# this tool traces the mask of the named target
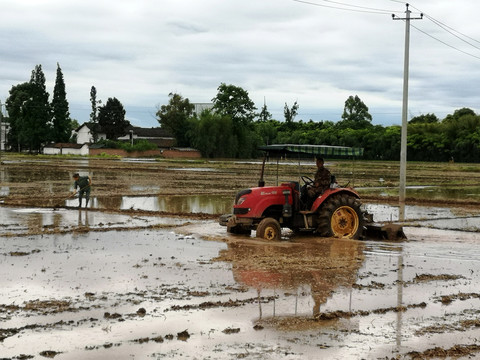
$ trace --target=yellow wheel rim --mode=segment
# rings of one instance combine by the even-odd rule
[[[357,233],[359,226],[359,218],[357,213],[354,209],[349,206],[342,206],[337,209],[333,214],[331,218],[331,227],[334,237],[342,237],[351,238]]]
[[[269,226],[265,228],[264,237],[267,240],[275,240],[278,234],[276,228],[272,226]]]

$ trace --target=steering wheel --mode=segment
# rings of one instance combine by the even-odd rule
[[[309,185],[313,185],[314,183],[314,182],[310,177],[306,176],[301,176],[301,180],[305,183],[304,184],[308,186]]]

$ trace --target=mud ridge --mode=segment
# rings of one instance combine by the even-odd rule
[[[2,342],[7,338],[15,335],[25,330],[47,329],[51,329],[62,326],[75,324],[76,323],[72,320],[70,321],[66,321],[62,320],[55,323],[49,324],[32,324],[21,327],[15,328],[0,329],[0,342]]]
[[[480,299],[480,294],[478,293],[457,293],[459,294],[451,295],[442,295],[439,299],[440,302],[445,305],[449,304],[455,300],[459,300],[464,301],[470,299]]]
[[[428,349],[422,352],[413,351],[406,354],[411,357],[410,358],[415,360],[426,359],[449,358],[456,358],[460,357],[473,356],[480,351],[480,345],[476,344],[469,345],[455,345],[448,349],[444,349],[440,347],[436,347],[431,349]]]
[[[270,296],[268,297],[252,298],[241,300],[231,300],[224,302],[220,301],[214,302],[209,301],[196,305],[174,305],[164,311],[194,310],[192,309],[207,309],[220,307],[224,307],[228,308],[233,307],[239,307],[248,304],[259,302],[263,303],[267,303],[274,300],[278,298],[278,296]]]
[[[319,321],[326,320],[332,320],[342,318],[350,318],[358,316],[368,316],[372,314],[384,314],[388,312],[404,312],[409,309],[416,308],[424,308],[428,305],[424,302],[416,304],[412,304],[405,306],[401,306],[377,309],[369,311],[360,310],[351,312],[342,311],[340,310],[332,312],[323,313],[315,314],[314,319]]]
[[[415,336],[420,336],[424,335],[428,333],[434,333],[438,334],[447,332],[458,331],[466,331],[473,328],[480,328],[480,319],[469,319],[467,320],[462,320],[454,324],[436,325],[425,327],[415,331]]]
[[[17,237],[21,236],[42,235],[65,234],[69,234],[73,233],[76,234],[81,233],[98,232],[119,231],[117,232],[126,231],[146,230],[150,230],[167,229],[176,228],[188,225],[192,223],[187,221],[187,222],[180,224],[158,224],[142,226],[111,227],[99,227],[95,228],[86,226],[77,227],[73,227],[68,229],[55,229],[51,230],[47,228],[44,228],[36,230],[30,230],[24,233],[8,233],[2,234],[2,237]]]

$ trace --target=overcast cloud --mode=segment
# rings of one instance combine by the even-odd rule
[[[2,1],[0,76],[0,98],[3,104],[12,86],[29,80],[34,66],[41,63],[47,79],[47,89],[52,95],[57,61],[63,70],[71,115],[81,123],[89,120],[91,85],[97,88],[97,98],[104,102],[110,97],[117,97],[127,109],[127,117],[135,126],[159,126],[154,116],[157,107],[168,102],[168,94],[176,91],[193,102],[210,102],[222,82],[245,88],[259,109],[265,101],[269,110],[277,120],[283,120],[283,106],[298,101],[300,108],[296,120],[340,120],[346,98],[351,95],[358,95],[370,109],[375,124],[401,124],[405,22],[392,20],[390,13],[405,17],[405,4],[399,1],[385,0],[344,0],[333,1],[311,0],[311,4],[288,0],[135,0],[74,1],[62,0]],[[411,3],[412,16],[419,16],[417,9],[468,37],[465,43],[427,19],[411,21],[419,30],[411,27],[409,117],[433,112],[441,118],[463,106],[479,111],[480,54],[480,29],[477,18],[480,8],[478,0],[421,0]],[[345,4],[386,10],[383,14],[334,9]]]

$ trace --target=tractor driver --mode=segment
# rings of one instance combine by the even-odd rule
[[[324,167],[324,160],[321,156],[316,156],[316,162],[317,170],[315,174],[314,181],[313,185],[309,186],[308,190],[308,194],[311,199],[315,199],[317,197],[330,187],[331,181],[331,174],[329,170]]]

